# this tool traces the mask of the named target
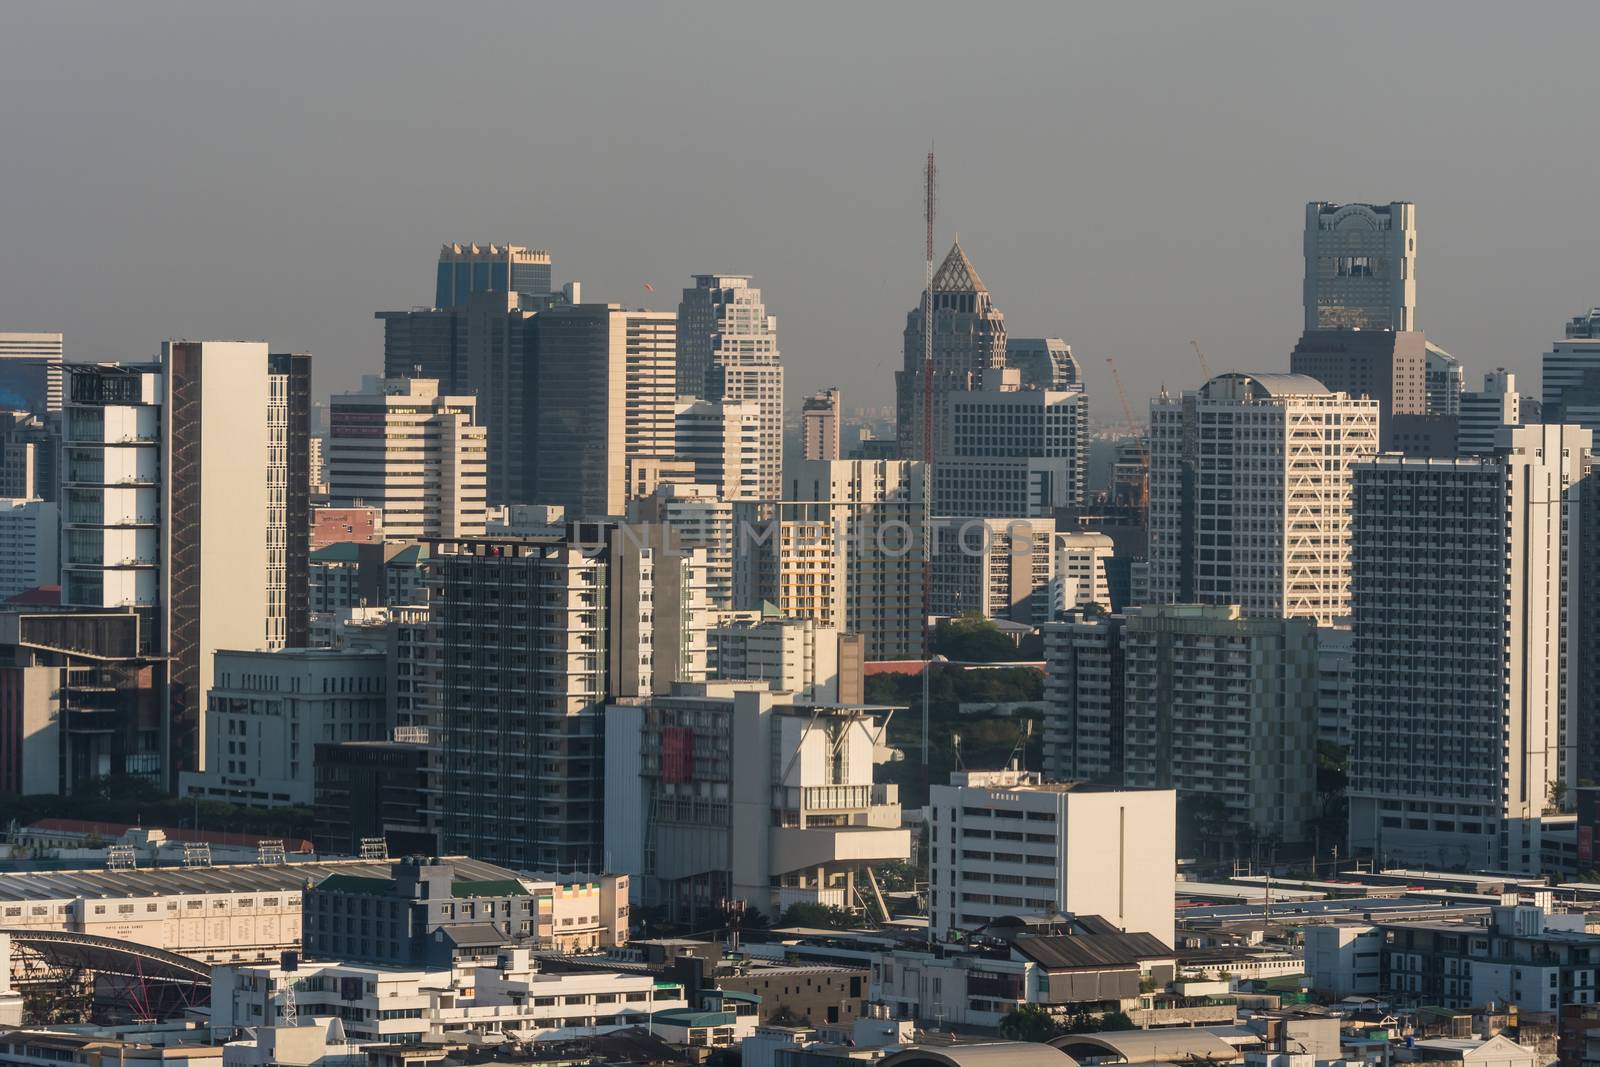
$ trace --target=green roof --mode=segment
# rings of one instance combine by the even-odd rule
[[[379,896],[389,895],[393,891],[394,883],[391,879],[373,878],[342,874],[332,874],[314,887],[319,891],[324,891]]]
[[[760,1004],[762,999],[760,995],[754,993],[742,991],[728,990],[719,990],[723,1000],[734,1000]]]
[[[526,888],[518,881],[511,879],[476,881],[453,881],[451,887],[452,897],[495,897],[528,895]]]
[[[409,544],[393,554],[387,562],[388,564],[413,565],[430,558],[430,552],[428,546],[417,544]]]

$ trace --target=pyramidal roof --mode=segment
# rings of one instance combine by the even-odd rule
[[[988,292],[970,260],[957,240],[933,276],[932,290],[942,292]]]

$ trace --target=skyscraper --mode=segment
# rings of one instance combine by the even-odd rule
[[[946,398],[951,391],[971,389],[982,371],[1006,365],[1007,337],[1002,313],[993,305],[989,293],[960,244],[955,243],[934,275],[930,292],[924,292],[917,308],[908,313],[904,334],[903,369],[896,373],[897,444],[902,458],[925,459],[923,425],[924,305],[931,300],[933,315],[933,356],[932,409],[935,424],[934,449],[939,447],[942,429],[938,424],[945,411]]]
[[[63,400],[63,338],[61,333],[0,332],[0,410],[23,410],[39,416],[61,412]]]
[[[669,371],[676,353],[675,316],[670,312],[627,310],[616,304],[580,304],[553,308],[532,318],[534,367],[531,444],[532,502],[562,506],[570,516],[588,518],[621,517],[626,503],[630,460],[673,456],[675,433],[674,377]]]
[[[310,357],[270,355],[262,342],[173,342],[151,363],[70,365],[65,417],[62,568],[64,605],[137,608],[147,649],[169,656],[162,774],[171,782],[180,770],[195,770],[203,750],[203,696],[210,690],[213,653],[219,648],[277,648],[307,640],[300,619],[291,617],[288,588],[306,586],[307,574],[290,572],[308,557],[309,513],[304,497],[287,492],[290,470],[306,470],[310,407],[293,399],[309,393]]]
[[[1542,416],[1545,420],[1580,425],[1600,433],[1600,309],[1595,309],[1587,315],[1574,317],[1566,325],[1566,339],[1554,342],[1542,361]]]
[[[837,388],[829,388],[806,398],[802,405],[802,458],[808,460],[836,460],[841,458],[841,394]]]
[[[510,293],[536,300],[551,294],[551,258],[549,252],[516,245],[447,244],[441,247],[438,263],[434,308],[443,309],[466,304],[470,294],[484,292]]]
[[[360,391],[333,395],[329,408],[328,469],[330,505],[344,508],[366,505],[380,508],[383,535],[397,539],[480,536],[485,530],[486,430],[476,422],[476,397],[440,395],[437,383],[423,378],[384,379],[368,376]]]
[[[1349,612],[1350,464],[1378,450],[1378,402],[1334,392],[1305,375],[1229,372],[1176,399],[1166,395],[1151,403],[1149,593],[1153,603],[1239,604],[1247,616],[1312,618],[1326,624]]]
[[[684,289],[678,312],[677,359],[677,394],[712,399],[756,402],[761,410],[760,496],[767,501],[778,498],[783,475],[783,370],[778,349],[776,319],[766,311],[760,290],[749,286],[749,276],[716,274],[694,275],[695,286]]]
[[[1020,388],[1020,372],[1010,368],[986,369],[972,389],[956,389],[944,394],[941,431],[935,443],[933,478],[933,509],[939,515],[1054,518],[1057,508],[1083,505],[1086,493],[1088,438],[1088,401],[1081,386],[1064,389]]]
[[[1046,389],[1065,389],[1082,383],[1082,369],[1070,346],[1060,338],[1026,338],[1008,337],[1005,346],[1005,365],[1022,373],[1021,382],[1024,387]]]
[[[1414,204],[1399,201],[1385,205],[1312,202],[1307,204],[1304,237],[1304,329],[1416,330],[1416,225]]]
[[[675,457],[692,465],[694,483],[712,488],[725,502],[760,500],[760,408],[754,402],[712,401],[680,398],[676,406],[675,427]]]
[[[1571,426],[1539,425],[1504,430],[1493,456],[1430,461],[1382,455],[1356,465],[1352,566],[1354,701],[1349,793],[1351,846],[1400,863],[1438,863],[1534,873],[1541,869],[1542,813],[1561,806],[1556,782],[1574,782],[1578,724],[1571,713],[1578,686],[1575,601],[1584,579],[1577,569],[1584,451],[1592,443],[1589,431]]]

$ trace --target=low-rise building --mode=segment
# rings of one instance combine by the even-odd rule
[[[1115,790],[1074,783],[1046,782],[1038,773],[1012,770],[953,772],[949,784],[932,786],[928,809],[932,920],[935,932],[977,929],[1008,915],[1099,914],[1117,930],[1149,934],[1170,945],[1173,936],[1176,871],[1176,810],[1173,790]]]

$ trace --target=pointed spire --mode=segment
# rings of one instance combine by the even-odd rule
[[[970,260],[957,240],[935,273],[932,284],[932,290],[940,292],[988,292]]]

